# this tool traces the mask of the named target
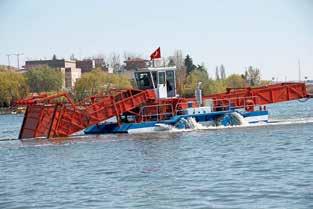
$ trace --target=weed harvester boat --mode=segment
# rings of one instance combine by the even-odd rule
[[[267,104],[296,100],[309,97],[304,83],[280,83],[253,88],[227,89],[225,93],[202,96],[200,84],[196,90],[194,98],[181,98],[176,93],[176,67],[167,67],[157,68],[153,67],[139,70],[134,72],[134,78],[137,88],[133,89],[112,90],[107,95],[96,95],[86,98],[81,103],[75,103],[67,93],[61,93],[53,95],[41,95],[23,99],[17,102],[18,105],[27,107],[19,136],[20,139],[42,137],[46,138],[65,137],[84,130],[85,134],[130,133],[138,133],[156,131],[164,131],[172,129],[187,129],[194,128],[199,124],[207,126],[229,126],[264,122],[268,122],[268,112],[266,108]]]

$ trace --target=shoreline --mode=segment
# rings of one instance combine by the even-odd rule
[[[0,110],[0,115],[12,115],[23,114],[24,112],[24,110],[20,110],[16,108],[10,107],[1,107]]]

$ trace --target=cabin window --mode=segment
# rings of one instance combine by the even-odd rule
[[[149,72],[142,72],[138,73],[135,73],[136,82],[139,89],[153,89],[153,86],[150,74]]]
[[[159,72],[159,84],[165,84],[165,72]]]
[[[175,80],[174,71],[167,71],[166,74],[166,79],[167,89],[167,93],[169,97],[174,97],[176,93],[175,92]]]

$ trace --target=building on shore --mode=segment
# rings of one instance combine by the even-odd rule
[[[76,60],[76,63],[77,67],[81,69],[81,73],[84,73],[89,72],[96,67],[95,65],[95,61],[91,59],[87,59],[83,60]]]
[[[74,87],[76,80],[80,78],[81,76],[81,69],[76,67],[76,61],[74,60],[56,59],[52,59],[50,60],[38,60],[26,61],[25,64],[25,71],[31,70],[32,69],[41,67],[46,66],[59,70],[63,73],[64,77],[64,81],[63,86],[64,89],[71,89]]]
[[[139,58],[128,58],[125,62],[124,60],[124,65],[122,65],[115,69],[115,72],[124,74],[131,78],[132,78],[133,74],[133,72],[141,69],[146,68],[150,66],[150,61],[145,59]]]
[[[108,67],[107,67],[103,58],[89,58],[91,59],[76,60],[76,66],[81,69],[81,73],[84,73],[89,72],[94,69],[97,68],[101,69],[106,72],[108,72]]]
[[[75,85],[76,81],[80,78],[81,78],[81,69],[79,68],[61,68],[61,72],[63,73],[64,77],[64,82],[63,87],[66,89],[72,89]]]
[[[148,60],[143,59],[139,58],[128,58],[125,62],[124,60],[125,66],[125,70],[128,71],[136,71],[136,70],[149,67],[150,63],[150,61]]]
[[[49,67],[58,69],[63,68],[71,68],[75,67],[76,69],[76,61],[71,60],[59,59],[53,59],[49,60],[34,60],[26,61],[25,64],[25,70],[31,70],[31,69],[40,67],[47,66]]]

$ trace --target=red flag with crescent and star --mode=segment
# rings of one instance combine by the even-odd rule
[[[159,46],[150,56],[151,61],[152,60],[156,59],[161,58],[161,51]]]

